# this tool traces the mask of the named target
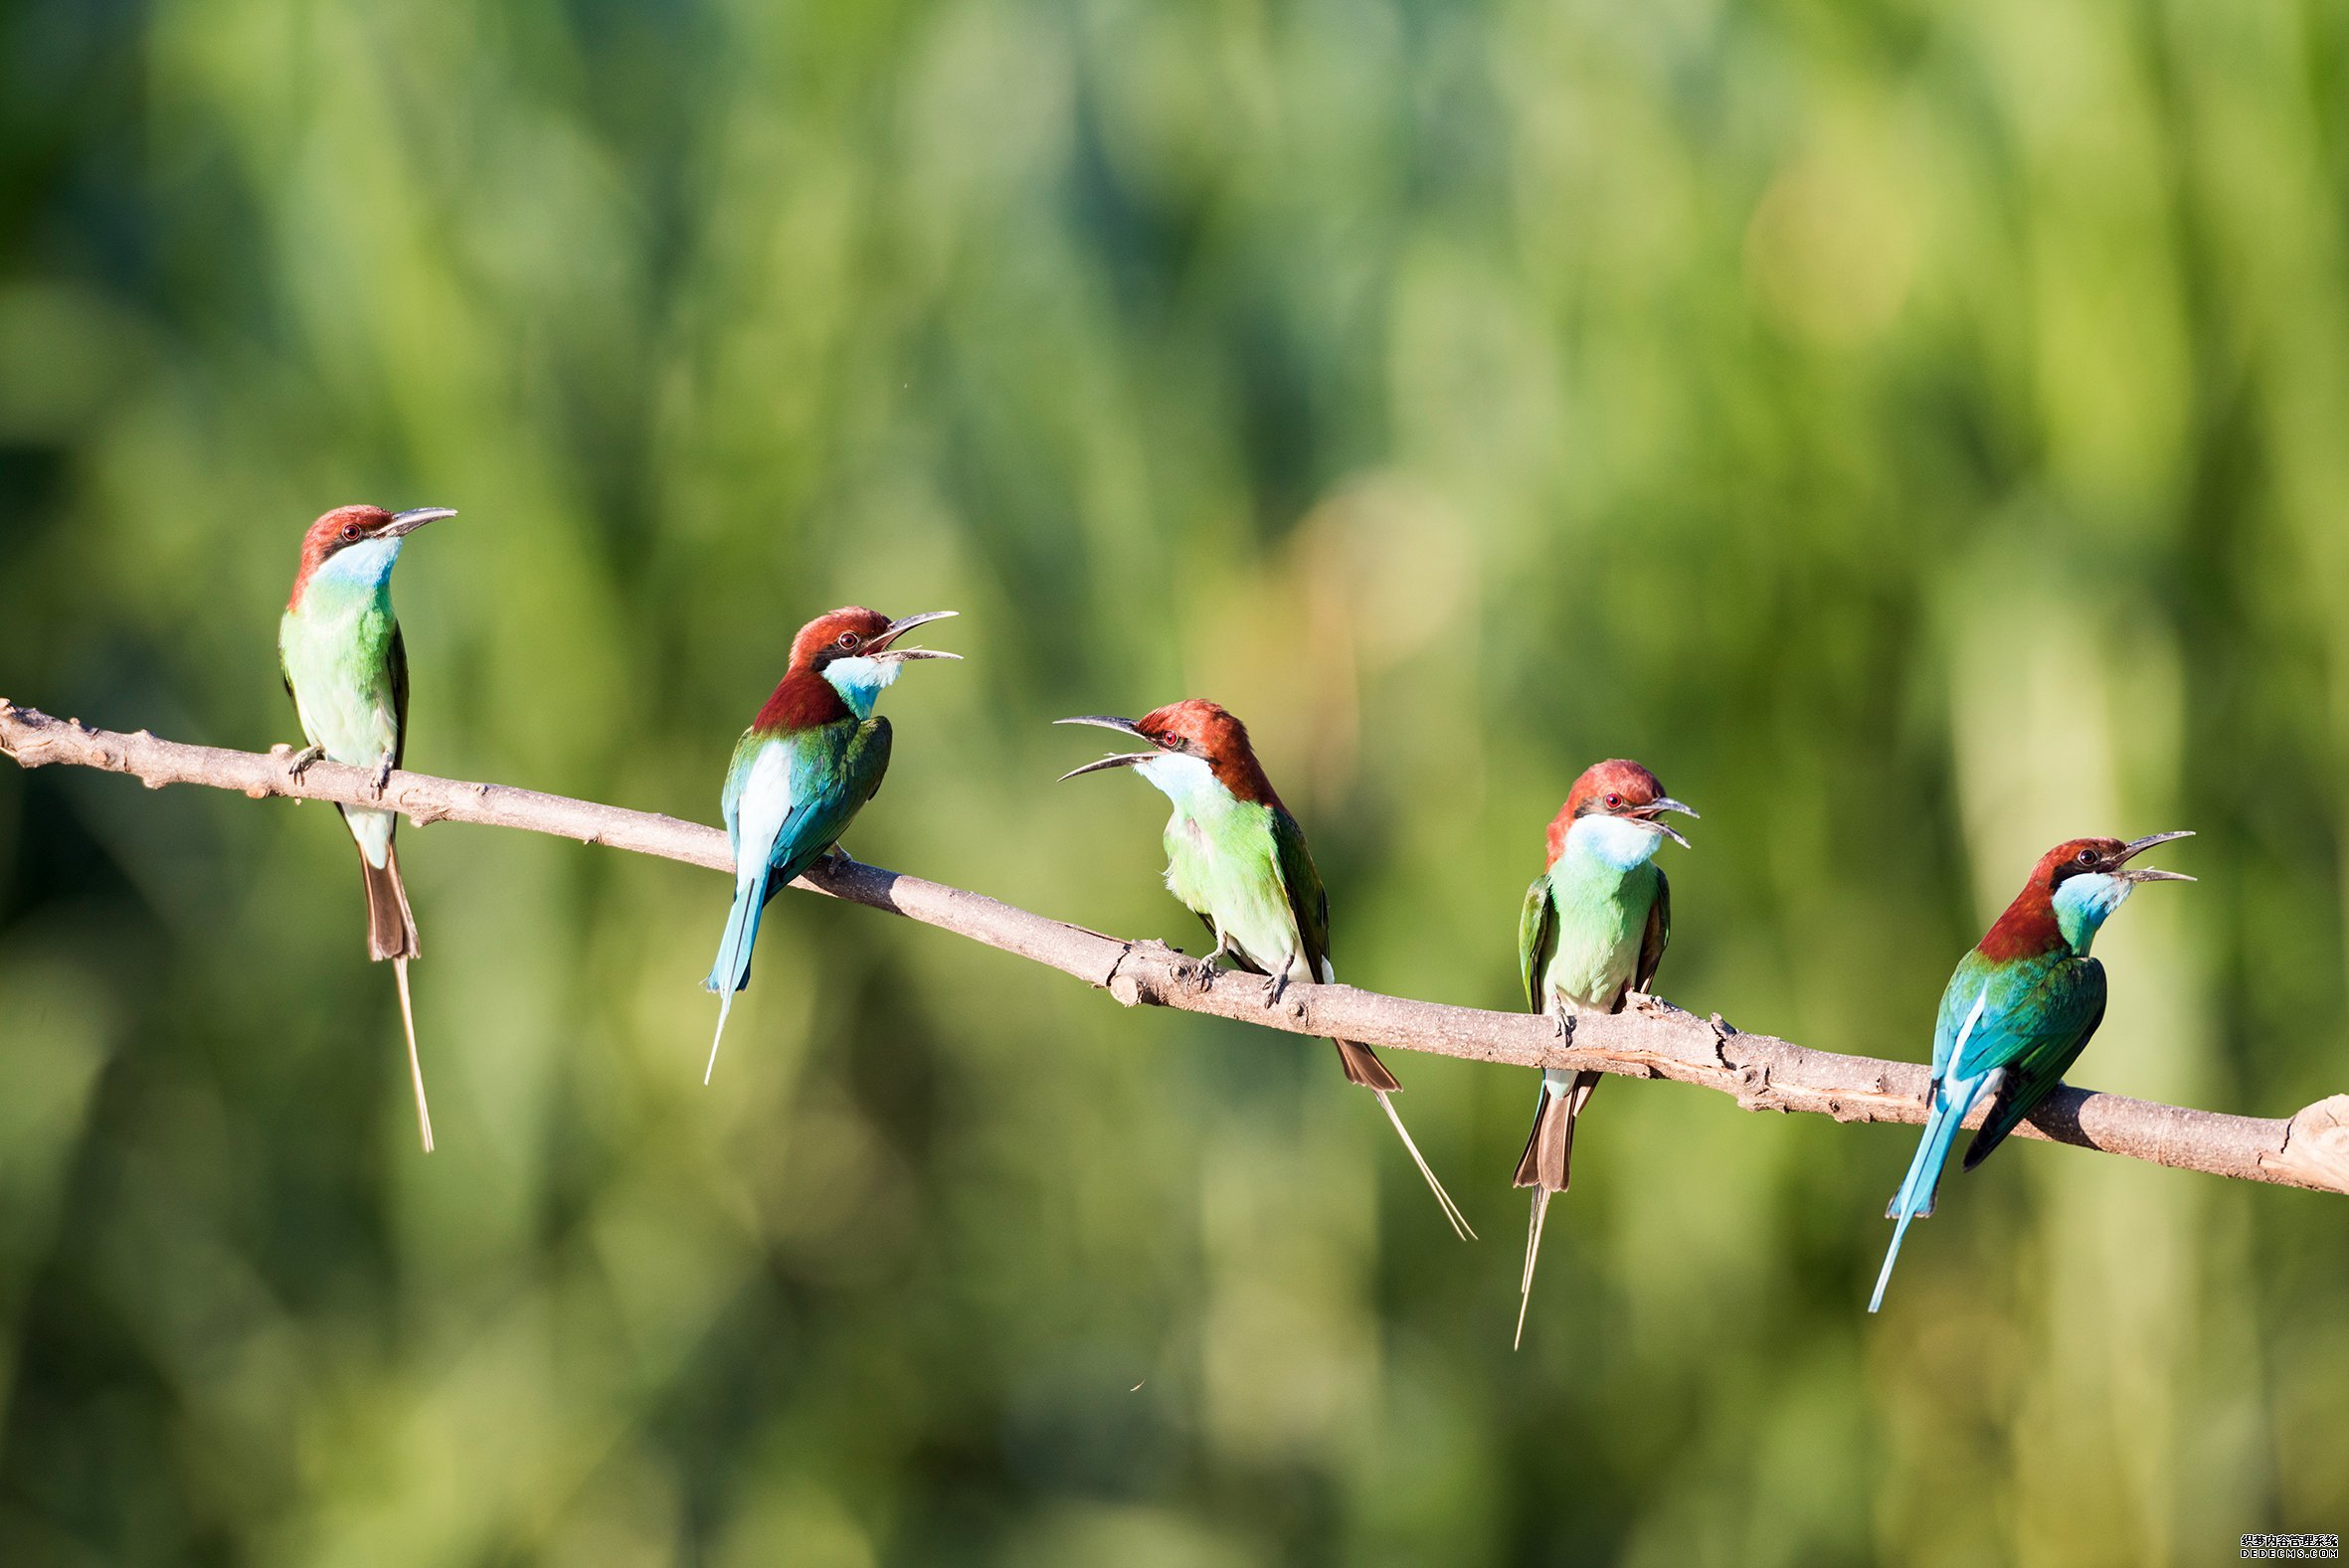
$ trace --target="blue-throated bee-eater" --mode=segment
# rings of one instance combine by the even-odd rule
[[[356,504],[320,515],[304,536],[296,578],[279,627],[280,668],[308,748],[293,761],[296,774],[319,758],[375,770],[378,793],[404,758],[410,687],[405,647],[389,595],[389,579],[407,536],[430,522],[454,515],[449,508],[422,508],[396,513]],[[435,1146],[422,1076],[406,965],[421,950],[394,846],[396,812],[343,805],[339,809],[359,851],[368,910],[370,957],[394,960],[422,1142],[428,1152]]]
[[[2022,891],[1957,966],[1942,997],[1937,1020],[1927,1115],[1916,1152],[1886,1216],[1897,1222],[1868,1309],[1878,1311],[1910,1220],[1932,1214],[1936,1186],[1957,1132],[1977,1103],[1990,1108],[1961,1164],[1965,1171],[1977,1166],[2058,1084],[2103,1020],[2107,991],[2103,965],[2088,955],[2097,931],[2140,882],[2195,880],[2183,874],[2128,865],[2153,845],[2192,835],[2180,830],[2124,842],[2108,838],[2075,839],[2043,854]]]
[[[1328,899],[1296,818],[1286,808],[1254,755],[1245,726],[1212,701],[1191,699],[1160,708],[1138,720],[1088,715],[1055,722],[1103,727],[1147,742],[1149,751],[1108,757],[1062,777],[1131,766],[1174,804],[1164,837],[1169,891],[1199,917],[1215,940],[1209,962],[1221,958],[1267,977],[1268,1006],[1291,980],[1331,983]],[[1472,1238],[1473,1232],[1414,1144],[1389,1099],[1401,1086],[1367,1045],[1339,1039],[1334,1042],[1348,1080],[1372,1091],[1457,1234]]]
[[[1654,856],[1666,836],[1687,847],[1688,840],[1660,818],[1665,811],[1699,814],[1667,794],[1654,775],[1634,761],[1612,760],[1593,765],[1578,778],[1547,830],[1547,866],[1528,890],[1520,921],[1521,973],[1530,1007],[1555,1018],[1560,1035],[1570,1035],[1574,1014],[1617,1012],[1632,992],[1648,992],[1671,935],[1670,887]],[[1595,1072],[1550,1069],[1543,1072],[1535,1123],[1515,1174],[1515,1186],[1534,1188],[1516,1336],[1521,1340],[1548,1201],[1568,1188],[1574,1124],[1603,1075]]]
[[[722,810],[736,862],[737,881],[728,920],[705,987],[722,997],[704,1081],[712,1074],[733,994],[747,986],[757,932],[766,902],[828,851],[880,784],[891,754],[891,726],[872,712],[880,692],[895,681],[905,661],[961,657],[955,653],[894,645],[911,628],[957,613],[946,610],[892,619],[870,609],[847,607],[817,617],[802,627],[793,640],[787,671],[734,749],[722,793]]]

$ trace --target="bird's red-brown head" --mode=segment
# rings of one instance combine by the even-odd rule
[[[1054,722],[1107,728],[1150,742],[1152,751],[1110,757],[1063,775],[1063,779],[1111,768],[1135,766],[1170,756],[1189,756],[1206,764],[1216,781],[1237,799],[1279,807],[1280,799],[1256,758],[1244,723],[1219,704],[1195,697],[1161,707],[1136,720],[1097,715],[1074,717]]]
[[[794,636],[787,671],[753,722],[754,729],[794,731],[835,721],[851,713],[868,714],[879,690],[890,684],[902,663],[915,660],[960,658],[952,652],[898,645],[898,639],[914,627],[958,613],[950,610],[926,612],[894,619],[863,607],[844,607],[810,620]]]
[[[434,507],[420,508],[396,514],[378,506],[353,504],[335,508],[321,515],[305,530],[296,574],[288,601],[288,610],[297,607],[307,585],[326,562],[351,547],[399,539],[432,521],[455,515],[454,509]]]
[[[1656,776],[1637,762],[1619,759],[1596,763],[1579,776],[1546,833],[1547,862],[1553,865],[1563,851],[1576,819],[1593,814],[1624,818],[1688,847],[1687,839],[1659,819],[1662,812],[1675,810],[1696,819],[1699,813],[1668,795]]]
[[[2152,846],[2193,835],[2182,829],[2128,841],[2105,837],[2075,838],[2058,844],[2040,857],[2025,885],[1978,945],[1986,958],[2004,959],[2035,956],[2049,951],[2064,939],[2056,905],[2058,892],[2075,877],[2095,876],[2126,884],[2168,880],[2193,881],[2188,875],[2128,864]],[[2112,890],[2111,903],[2116,905],[2125,889]]]
[[[897,639],[916,626],[956,614],[955,610],[926,612],[893,620],[875,610],[859,607],[845,607],[811,619],[794,637],[789,660],[793,668],[819,669],[836,658],[876,657],[886,653],[894,660],[958,657],[943,651],[917,648],[892,648]]]
[[[888,635],[889,617],[868,608],[845,607],[823,614],[806,623],[793,638],[789,660],[792,667],[815,668],[835,657],[860,653],[868,642]]]

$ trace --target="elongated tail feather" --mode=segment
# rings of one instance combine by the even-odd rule
[[[1350,1082],[1372,1090],[1415,1165],[1437,1199],[1455,1234],[1463,1240],[1474,1239],[1476,1235],[1416,1146],[1389,1098],[1402,1087],[1369,1047],[1353,1041],[1333,1040]]]
[[[1521,1280],[1521,1308],[1513,1341],[1513,1351],[1521,1346],[1547,1204],[1552,1194],[1549,1189],[1536,1187],[1532,1201],[1526,1257]]]
[[[1933,1102],[1915,1153],[1900,1186],[1886,1212],[1897,1224],[1868,1310],[1878,1311],[1910,1220],[1932,1215],[1936,1185],[1956,1136],[1976,1100],[1987,1093],[1994,1093],[2003,1075],[1993,1072],[1974,1079],[1936,1084]]]
[[[721,992],[721,1009],[705,1069],[704,1086],[708,1086],[714,1074],[714,1066],[726,1024],[733,996],[736,992],[730,990]]]
[[[1521,1308],[1513,1350],[1521,1343],[1546,1209],[1550,1198],[1569,1186],[1571,1144],[1575,1122],[1601,1077],[1601,1073],[1544,1071],[1536,1119],[1513,1180],[1518,1187],[1535,1187],[1526,1257],[1521,1278]]]
[[[1446,1218],[1461,1240],[1474,1240],[1476,1234],[1420,1152],[1391,1102],[1390,1092],[1379,1092],[1377,1097],[1381,1107],[1423,1178],[1436,1198]]]
[[[407,967],[409,959],[403,957],[395,959],[395,969],[407,1040],[413,1090],[423,1150],[428,1153],[434,1150],[435,1142],[422,1073]]]
[[[770,870],[764,866],[738,881],[737,889],[713,966],[704,983],[706,989],[721,995],[721,1009],[705,1073],[705,1085],[710,1081],[733,995],[747,985],[757,933],[767,899]]]
[[[1888,1217],[1896,1219],[1896,1229],[1881,1268],[1869,1306],[1871,1314],[1879,1311],[1909,1223],[1921,1212],[1929,1213],[1929,1205],[1922,1210],[1911,1202],[1912,1189],[1930,1157],[1937,1173],[1938,1162],[1946,1157],[1951,1139],[1943,1130],[1955,1126],[1955,1121],[1936,1108],[1901,1187],[1888,1210]]]

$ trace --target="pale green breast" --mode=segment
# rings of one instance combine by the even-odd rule
[[[287,611],[280,622],[280,657],[304,736],[335,762],[369,766],[398,747],[398,720],[391,676],[391,649],[397,626],[387,594],[314,581],[303,595],[299,609]]]
[[[1590,1009],[1609,1009],[1634,976],[1656,893],[1658,873],[1652,863],[1643,862],[1626,870],[1615,869],[1596,857],[1568,853],[1549,870],[1548,878],[1555,917],[1555,946],[1543,975],[1543,998]]]
[[[1285,970],[1300,947],[1295,920],[1280,874],[1270,808],[1237,800],[1219,790],[1199,790],[1177,800],[1163,839],[1169,858],[1167,886],[1185,906],[1207,918],[1247,960],[1270,973]]]

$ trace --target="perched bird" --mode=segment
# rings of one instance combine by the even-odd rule
[[[721,995],[721,1008],[704,1080],[709,1083],[733,994],[747,986],[757,930],[767,901],[827,852],[880,784],[891,754],[891,726],[871,713],[881,691],[893,683],[907,660],[961,657],[950,652],[894,645],[904,632],[957,612],[933,611],[892,620],[875,610],[850,606],[819,616],[803,626],[793,640],[787,671],[734,749],[722,793],[722,810],[736,861],[737,881],[729,917],[705,987]]]
[[[2099,928],[2140,882],[2195,880],[2178,873],[2127,865],[2153,845],[2192,835],[2180,830],[2124,842],[2107,838],[2067,840],[2042,856],[2022,891],[1955,970],[1944,992],[1937,1021],[1927,1115],[1916,1153],[1886,1215],[1897,1223],[1868,1309],[1878,1311],[1909,1221],[1933,1213],[1935,1187],[1955,1136],[1974,1106],[1985,1102],[1991,1109],[1968,1148],[1961,1168],[1971,1171],[2056,1087],[2098,1027],[2106,1007],[2106,981],[2102,963],[2088,955]]]
[[[1570,1036],[1574,1014],[1617,1012],[1631,991],[1647,992],[1670,938],[1670,883],[1652,858],[1666,836],[1688,848],[1687,839],[1660,819],[1663,812],[1699,813],[1668,795],[1654,775],[1634,761],[1612,760],[1593,765],[1578,778],[1547,831],[1547,868],[1529,887],[1520,922],[1521,971],[1530,1007],[1555,1018],[1560,1036]],[[1516,1187],[1534,1187],[1517,1333],[1521,1341],[1547,1204],[1553,1194],[1567,1190],[1574,1123],[1603,1075],[1591,1071],[1544,1070],[1534,1125],[1514,1178]]]
[[[407,536],[430,522],[456,515],[449,508],[419,508],[395,514],[378,507],[354,504],[322,514],[307,531],[279,635],[280,668],[308,747],[291,764],[296,777],[319,758],[375,770],[378,795],[404,757],[410,686],[405,644],[389,597],[389,579]],[[368,911],[370,957],[394,960],[422,1141],[428,1153],[434,1145],[416,1038],[406,963],[422,951],[394,846],[395,812],[341,805],[342,816],[359,850]]]
[[[1328,899],[1300,828],[1259,765],[1242,722],[1214,702],[1194,698],[1161,708],[1138,720],[1088,715],[1054,721],[1107,728],[1146,741],[1150,751],[1109,757],[1072,771],[1062,778],[1131,766],[1174,803],[1163,841],[1170,859],[1166,884],[1178,900],[1198,915],[1216,942],[1208,961],[1223,958],[1267,977],[1266,1004],[1272,1005],[1292,979],[1329,984],[1334,976],[1329,955]],[[1473,1232],[1412,1141],[1389,1097],[1402,1087],[1366,1044],[1336,1039],[1334,1043],[1349,1081],[1372,1090],[1454,1229],[1465,1239]]]

